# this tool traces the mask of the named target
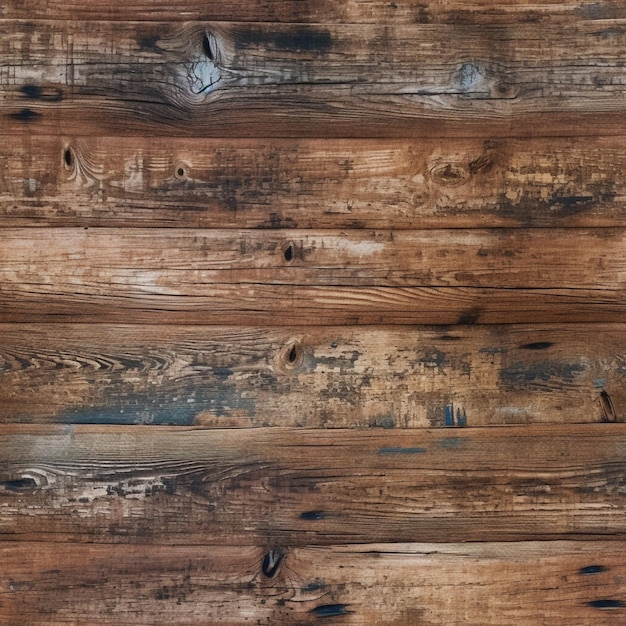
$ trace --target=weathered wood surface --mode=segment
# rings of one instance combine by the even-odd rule
[[[0,8],[0,18],[37,19],[87,19],[128,21],[157,20],[171,21],[210,20],[267,22],[409,24],[420,23],[485,24],[500,23],[538,23],[549,20],[602,20],[626,18],[626,9],[619,0],[604,0],[600,2],[582,2],[578,0],[458,0],[423,0],[417,3],[412,0],[366,0],[269,0],[259,1],[239,0],[226,3],[219,0],[131,0],[123,3],[97,0],[87,3],[77,0],[6,0]]]
[[[576,624],[613,625],[626,620],[626,550],[613,542],[552,542],[460,544],[376,544],[295,549],[214,546],[168,547],[38,544],[36,549],[13,543],[0,544],[3,568],[0,580],[1,624],[57,625],[83,622],[95,626],[117,624],[346,624],[404,626],[431,624]]]
[[[418,427],[488,426],[502,424],[560,423],[567,424],[626,420],[626,327],[622,325],[592,327],[575,325],[421,327],[318,327],[270,328],[91,325],[37,325],[17,324],[0,326],[0,420],[4,422],[34,423],[53,422],[77,423],[201,425],[223,427],[268,426],[413,428]]]
[[[160,295],[204,295],[214,284],[253,285],[292,286],[419,287],[473,287],[519,289],[605,289],[619,293],[626,278],[626,231],[622,229],[472,229],[413,231],[347,231],[275,230],[103,229],[58,228],[54,229],[4,229],[0,261],[0,279],[5,289],[27,286],[30,291],[61,293],[72,290],[132,297],[141,293]]]
[[[269,137],[461,137],[588,136],[623,134],[625,112],[624,60],[626,45],[624,19],[605,19],[601,25],[585,19],[564,23],[518,22],[502,25],[441,24],[429,25],[309,25],[266,23],[199,22],[23,21],[2,20],[0,46],[5,65],[0,86],[4,115],[0,119],[1,133],[57,132],[76,126],[82,134],[123,133],[226,137],[242,136]]]
[[[393,229],[519,226],[626,226],[625,138],[621,136],[584,139],[482,140],[419,141],[395,140],[257,140],[47,136],[19,137],[7,135],[0,144],[0,225],[153,227],[272,228],[366,228]]]
[[[1,463],[0,468],[0,539],[19,541],[86,541],[173,544],[331,545],[336,543],[440,541],[444,542],[609,537],[623,542],[626,532],[626,505],[624,494],[626,424],[611,424],[468,428],[453,431],[417,429],[392,430],[256,429],[201,430],[178,427],[124,426],[47,426],[5,425],[0,428]]]
[[[420,323],[424,324],[546,322],[622,322],[626,311],[624,283],[624,232],[620,229],[566,230],[567,237],[553,229],[538,229],[358,232],[189,230],[62,229],[5,229],[0,254],[0,322],[73,321],[105,321],[145,323],[272,324],[314,324]]]

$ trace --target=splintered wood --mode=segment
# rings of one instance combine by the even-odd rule
[[[413,626],[430,624],[609,625],[626,623],[626,7],[622,1],[538,0],[231,0],[7,0],[0,9],[0,135],[0,626],[272,625],[335,624]]]

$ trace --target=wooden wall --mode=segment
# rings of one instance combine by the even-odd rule
[[[301,624],[416,625],[429,624],[624,624],[626,617],[626,7],[622,0],[229,0],[6,0],[0,8],[0,229],[0,624],[8,625]]]

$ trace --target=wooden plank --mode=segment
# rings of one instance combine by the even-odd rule
[[[43,541],[241,545],[255,543],[280,546],[399,541],[484,541],[603,537],[623,541],[626,533],[626,506],[623,495],[626,437],[625,424],[460,428],[452,434],[438,430],[354,430],[250,429],[202,430],[160,426],[49,426],[3,425],[0,430],[0,539],[20,541]]]
[[[106,624],[301,624],[328,623],[400,626],[420,624],[564,624],[614,624],[625,619],[626,552],[622,544],[603,542],[574,542],[561,541],[493,544],[378,544],[293,549],[245,547],[201,546],[197,547],[33,544],[0,544],[3,567],[0,624],[52,625],[73,623]]]
[[[576,231],[547,229],[392,231],[369,232],[152,229],[61,229],[8,229],[3,232],[3,246],[0,252],[0,322],[83,321],[151,323],[274,324],[278,315],[282,324],[405,323],[440,324],[462,323],[589,322],[622,322],[626,308],[623,253],[625,237],[623,230],[593,229]]]
[[[393,229],[519,226],[626,226],[625,140],[622,136],[585,139],[481,140],[419,141],[395,140],[264,140],[97,137],[5,136],[0,143],[0,226],[35,225],[149,227],[389,228]]]
[[[106,0],[97,0],[87,3],[77,0],[6,0],[0,10],[0,17],[24,19],[75,19],[131,21],[148,20],[178,21],[185,20],[214,20],[259,22],[350,23],[398,24],[403,23],[455,23],[459,24],[525,22],[535,23],[563,19],[603,20],[626,17],[626,11],[622,3],[617,0],[583,3],[578,0],[445,0],[421,0],[418,4],[411,0],[398,0],[391,2],[384,0],[241,0],[225,3],[218,0],[130,0],[125,2]]]
[[[218,22],[211,23],[3,21],[0,48],[6,67],[0,91],[4,114],[0,119],[1,133],[65,133],[71,128],[83,134],[126,133],[223,137],[245,136],[268,137],[429,137],[590,136],[623,134],[625,91],[623,76],[626,36],[623,20],[603,20],[601,27],[589,20],[567,24],[520,23],[513,25],[327,25],[265,24]]]
[[[626,420],[626,326],[559,325],[433,328],[421,327],[321,327],[267,328],[94,325],[15,325],[0,325],[0,421],[26,423],[58,422],[78,423],[202,425],[228,427],[256,426],[357,427],[392,428],[482,426],[535,423],[580,423]]]
[[[320,286],[394,286],[471,287],[529,289],[558,288],[579,289],[604,288],[619,291],[626,277],[626,231],[622,229],[520,229],[400,231],[371,231],[136,229],[129,231],[105,228],[91,229],[72,228],[36,229],[23,228],[3,230],[3,245],[0,251],[0,279],[5,287],[26,285],[29,289],[59,293],[71,289],[116,294],[124,291],[130,296],[138,292],[159,294],[202,295],[213,284],[238,284]]]
[[[292,285],[214,284],[206,287],[205,294],[132,293],[124,289],[112,294],[105,286],[82,289],[78,285],[66,293],[50,284],[42,294],[41,285],[13,287],[0,286],[0,323],[95,323],[247,325],[272,326],[279,322],[284,326],[318,325],[411,324],[451,325],[549,323],[619,323],[626,318],[626,301],[623,290],[550,288],[528,289],[453,287],[305,287]]]

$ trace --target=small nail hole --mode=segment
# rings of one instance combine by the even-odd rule
[[[72,167],[74,160],[73,152],[70,148],[66,148],[63,157],[65,165],[69,168]]]
[[[177,174],[179,177],[183,177],[185,173],[184,169],[182,168],[178,168],[177,170]]]
[[[294,258],[295,250],[294,252],[294,247],[293,243],[289,243],[284,249],[283,254],[284,254],[284,258],[286,262],[291,262]]]
[[[206,56],[210,61],[214,61],[215,56],[212,47],[211,40],[208,34],[205,33],[202,40],[202,44],[203,50]]]
[[[182,165],[178,165],[175,170],[175,174],[176,178],[180,179],[184,179],[186,177],[187,173],[186,168]]]

